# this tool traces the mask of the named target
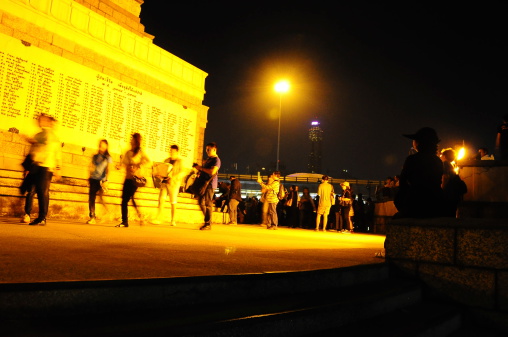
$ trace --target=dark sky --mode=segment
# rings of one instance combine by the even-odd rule
[[[401,134],[413,133],[422,126],[435,127],[441,140],[440,147],[453,147],[464,142],[473,151],[486,146],[493,152],[497,126],[506,112],[507,74],[507,32],[506,8],[501,1],[476,2],[472,4],[432,5],[427,2],[403,4],[357,1],[325,6],[322,2],[306,2],[303,6],[293,2],[207,2],[145,0],[141,13],[141,21],[147,32],[155,36],[154,43],[209,74],[205,83],[206,94],[203,104],[210,107],[204,142],[217,141],[222,162],[222,171],[231,170],[234,163],[238,164],[239,173],[245,173],[248,165],[253,173],[260,167],[274,166],[276,158],[279,96],[272,88],[278,79],[285,78],[291,82],[291,91],[282,97],[281,165],[287,167],[282,173],[306,172],[309,151],[308,130],[311,121],[317,117],[324,131],[322,172],[338,178],[344,169],[358,179],[382,179],[399,173],[412,142]]]

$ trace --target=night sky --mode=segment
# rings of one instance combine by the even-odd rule
[[[357,1],[325,6],[322,2],[305,2],[305,6],[297,2],[272,3],[266,2],[207,2],[145,0],[141,12],[141,21],[147,33],[154,35],[155,44],[208,73],[205,85],[206,94],[203,104],[209,107],[205,143],[214,141],[218,143],[223,172],[235,172],[233,165],[237,163],[238,173],[257,172],[260,167],[274,167],[276,159],[279,95],[272,87],[281,77],[291,82],[291,91],[282,96],[281,141],[280,157],[283,174],[306,172],[310,147],[308,132],[311,121],[317,117],[324,132],[322,172],[338,178],[347,170],[350,176],[360,179],[381,179],[398,174],[411,146],[411,141],[401,135],[415,132],[422,126],[435,127],[441,140],[440,147],[455,147],[464,141],[470,152],[486,146],[493,153],[497,128],[506,112],[507,74],[507,31],[506,9],[501,0],[450,5],[422,3],[388,4],[377,1]]]

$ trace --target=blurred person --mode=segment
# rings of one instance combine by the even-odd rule
[[[143,222],[141,213],[137,206],[134,196],[138,188],[135,181],[135,177],[142,177],[141,170],[142,166],[150,163],[150,160],[141,147],[142,138],[139,133],[133,133],[131,137],[130,144],[131,148],[124,155],[121,164],[125,167],[126,173],[122,191],[121,211],[122,217],[122,222],[114,227],[129,227],[128,216],[128,202],[131,200],[140,220],[141,225]],[[118,165],[116,169],[120,169],[120,165]]]
[[[34,182],[34,168],[35,166],[33,162],[32,156],[29,150],[29,154],[27,155],[22,163],[23,171],[23,181],[20,187],[20,193],[25,196],[24,214],[21,219],[20,223],[27,223],[27,224],[31,222],[31,212],[32,210],[34,197],[36,192]]]
[[[32,226],[37,225],[42,226],[46,225],[46,218],[49,208],[49,191],[52,178],[59,179],[62,161],[61,150],[61,142],[54,132],[54,128],[56,123],[56,119],[49,115],[42,113],[38,117],[38,123],[41,131],[35,135],[32,139],[26,139],[31,143],[30,154],[33,161],[33,166],[30,174],[33,174],[32,181],[37,195],[39,208],[39,213],[37,218],[28,224]]]
[[[164,176],[160,176],[161,183],[158,201],[158,209],[156,218],[151,222],[155,224],[161,224],[165,201],[168,195],[171,205],[171,211],[170,226],[176,226],[176,209],[180,187],[185,176],[187,176],[189,170],[184,169],[182,160],[180,157],[179,149],[178,145],[174,144],[170,146],[169,157],[163,161],[167,166],[167,171]]]
[[[334,194],[333,185],[329,184],[329,177],[323,174],[321,184],[319,185],[317,195],[319,196],[319,200],[316,219],[316,226],[315,231],[319,231],[320,224],[322,217],[323,225],[323,231],[327,231],[328,220],[328,216],[335,197]]]
[[[205,150],[208,156],[203,165],[194,164],[194,169],[200,172],[200,176],[202,173],[206,179],[211,181],[208,184],[204,195],[198,198],[198,202],[204,216],[204,224],[198,229],[203,230],[211,230],[211,224],[213,212],[213,203],[214,191],[218,185],[218,172],[221,166],[221,161],[217,153],[218,149],[216,142],[211,142],[206,145]]]
[[[99,200],[106,210],[107,213],[108,209],[103,199],[103,194],[105,190],[107,190],[109,166],[113,161],[108,150],[108,141],[105,139],[101,139],[99,143],[98,153],[93,156],[90,165],[89,190],[89,217],[88,224],[96,224],[96,219],[95,204],[97,195],[99,196]]]
[[[241,190],[241,184],[239,180],[234,176],[230,176],[230,183],[231,181],[229,192],[229,201],[228,205],[230,221],[228,224],[231,225],[236,225],[238,220],[238,206],[241,201],[242,203]],[[243,219],[243,212],[242,217]]]
[[[503,115],[503,123],[498,127],[496,137],[495,145],[496,153],[496,157],[499,160],[508,160],[508,114]]]
[[[268,180],[268,183],[265,184],[259,176],[257,181],[261,186],[262,190],[266,193],[265,197],[265,201],[268,205],[267,220],[267,229],[276,230],[278,226],[277,205],[280,201],[278,196],[280,188],[280,171],[273,171]]]
[[[394,202],[398,212],[393,216],[396,218],[423,218],[438,217],[443,215],[444,194],[441,185],[443,173],[443,164],[437,154],[438,144],[440,141],[435,130],[429,127],[420,128],[415,134],[402,135],[412,140],[413,147],[417,152],[408,156],[405,161],[400,176],[400,186]]]

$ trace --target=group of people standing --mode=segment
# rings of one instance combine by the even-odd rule
[[[32,138],[26,137],[31,146],[28,154],[22,164],[24,171],[24,178],[19,190],[25,197],[25,207],[21,222],[34,226],[45,226],[49,207],[49,191],[51,182],[53,178],[59,179],[62,162],[61,148],[62,144],[54,131],[56,119],[49,115],[43,113],[38,116],[37,121],[41,131]],[[208,157],[202,165],[194,164],[192,168],[187,169],[183,166],[177,145],[171,145],[168,158],[164,160],[167,170],[159,177],[161,181],[157,214],[152,223],[159,225],[162,221],[165,201],[168,196],[171,204],[171,215],[170,226],[176,226],[175,219],[177,199],[184,177],[191,173],[205,176],[209,183],[204,194],[198,197],[198,201],[204,216],[204,223],[199,229],[204,230],[211,229],[211,221],[213,209],[213,197],[214,191],[217,187],[217,174],[221,164],[217,152],[217,144],[210,143],[205,146]],[[142,136],[138,133],[132,133],[130,141],[130,149],[120,157],[121,161],[115,169],[125,169],[125,178],[123,184],[121,199],[121,222],[114,227],[129,227],[128,204],[131,200],[142,225],[143,218],[134,196],[139,187],[147,183],[143,175],[143,167],[150,167],[151,161],[142,147]],[[88,197],[89,211],[88,224],[95,224],[97,219],[96,204],[97,196],[108,213],[109,209],[103,199],[104,193],[108,191],[108,177],[113,160],[109,152],[109,145],[107,139],[100,139],[97,153],[92,156],[89,169],[89,193]],[[31,217],[33,201],[37,194],[39,209],[38,217],[32,220]]]

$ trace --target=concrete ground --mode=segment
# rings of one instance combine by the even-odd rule
[[[384,235],[356,233],[352,234],[343,234],[335,232],[315,232],[310,230],[282,228],[274,231],[258,225],[230,225],[214,224],[211,231],[199,231],[199,225],[181,224],[171,228],[168,224],[159,225],[147,224],[141,226],[134,221],[129,228],[114,228],[115,223],[99,223],[92,225],[74,221],[48,220],[47,226],[28,226],[13,218],[0,218],[0,283],[19,283],[65,281],[159,278],[293,271],[325,269],[385,262],[380,258],[374,256],[383,249]]]

